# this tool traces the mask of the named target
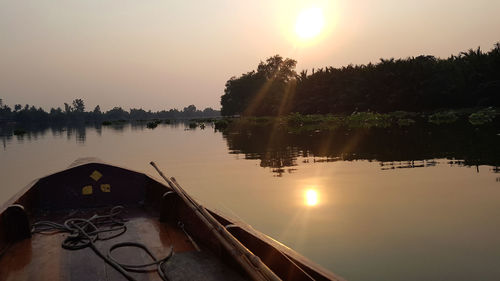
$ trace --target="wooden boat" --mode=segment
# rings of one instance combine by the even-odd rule
[[[104,163],[99,160],[86,158],[77,160],[68,169],[36,180],[2,206],[0,210],[0,280],[196,280],[342,280],[341,278],[315,264],[291,249],[241,222],[236,222],[227,216],[201,206],[187,194],[174,179],[164,177],[166,185],[145,174]],[[89,223],[98,225],[96,214],[105,214],[115,205],[122,211],[119,215],[114,208],[109,215],[104,215],[114,226],[108,227],[112,240],[101,237],[102,233],[93,230]],[[122,225],[124,232],[119,229],[115,225]],[[133,265],[148,264],[145,268]],[[74,217],[87,219],[78,221]]]

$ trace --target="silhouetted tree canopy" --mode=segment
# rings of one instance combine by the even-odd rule
[[[127,111],[120,107],[116,107],[106,112],[101,112],[99,104],[91,111],[85,113],[85,104],[83,99],[76,99],[70,104],[64,102],[64,110],[59,107],[57,109],[51,108],[49,112],[45,112],[42,108],[28,105],[23,106],[19,104],[14,105],[14,111],[8,106],[3,104],[3,100],[0,98],[0,121],[14,121],[26,123],[67,122],[83,122],[113,120],[135,120],[189,118],[197,117],[202,118],[206,117],[211,118],[220,116],[220,111],[208,107],[203,110],[199,110],[193,105],[189,105],[180,111],[176,109],[164,110],[155,112],[133,108]]]
[[[238,114],[247,115],[276,115],[281,114],[282,105],[281,102],[287,98],[290,93],[290,86],[295,79],[296,74],[295,69],[296,65],[296,61],[288,58],[284,59],[280,55],[276,55],[267,59],[266,62],[260,62],[256,71],[249,72],[239,77],[233,77],[226,83],[225,94],[221,97],[222,115],[234,115]]]
[[[224,93],[221,98],[221,115],[266,115],[271,116],[297,112],[305,114],[350,113],[357,111],[369,111],[386,112],[399,110],[414,111],[426,111],[447,108],[451,109],[480,106],[500,106],[500,45],[498,42],[491,51],[484,53],[480,48],[463,52],[458,55],[443,59],[432,56],[421,56],[402,59],[381,59],[378,64],[352,65],[340,68],[328,67],[313,70],[310,74],[306,70],[297,75],[294,70],[297,61],[290,59],[283,60],[278,54],[259,64],[257,70],[243,74],[239,77],[233,77],[227,81]]]
[[[81,99],[75,99],[72,103],[73,107],[76,112],[80,112],[83,113],[85,109],[84,101]]]

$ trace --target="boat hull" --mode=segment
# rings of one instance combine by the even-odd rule
[[[125,206],[129,227],[124,237],[118,238],[144,242],[160,256],[173,244],[175,253],[196,251],[197,246],[236,272],[244,279],[249,278],[214,235],[212,229],[203,223],[192,209],[168,186],[143,173],[100,162],[94,159],[80,161],[63,171],[47,176],[35,181],[6,203],[0,210],[0,247],[4,252],[0,259],[0,280],[90,280],[85,273],[92,269],[96,275],[91,280],[112,280],[118,273],[92,255],[90,248],[79,251],[69,251],[62,249],[60,245],[64,234],[23,236],[22,234],[7,234],[18,223],[22,226],[21,222],[9,220],[8,215],[14,205],[22,206],[29,223],[41,220],[63,220],[69,213],[88,214],[118,205]],[[257,231],[245,223],[236,221],[214,210],[207,211],[241,243],[241,244],[258,257],[282,280],[342,280],[341,278],[315,264],[286,246]],[[136,277],[142,280],[157,280],[157,276],[149,274]],[[88,264],[84,264],[86,259],[93,260]],[[100,245],[105,248],[110,245],[104,244]],[[128,258],[135,258],[130,253]]]

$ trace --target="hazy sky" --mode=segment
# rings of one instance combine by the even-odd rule
[[[208,1],[70,0],[0,0],[0,97],[9,105],[30,103],[48,109],[79,98],[84,98],[88,110],[99,104],[104,111],[118,105],[125,108],[140,107],[154,110],[183,107],[192,103],[202,109],[206,107],[220,108],[219,102],[226,82],[230,77],[255,69],[259,61],[275,54],[298,59],[298,70],[329,66],[339,67],[349,64],[364,64],[392,57],[398,58],[426,54],[444,57],[478,46],[489,51],[500,38],[500,0],[419,0],[379,0],[311,1],[260,1],[212,0]],[[319,37],[309,41],[300,41],[295,34],[295,21],[300,11],[311,6],[320,7],[324,13],[325,25]]]

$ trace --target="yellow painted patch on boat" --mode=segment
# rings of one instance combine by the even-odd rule
[[[103,176],[99,171],[95,170],[94,170],[92,174],[90,176],[93,180],[97,181]]]
[[[111,192],[111,185],[109,184],[101,184],[100,187],[102,192]]]
[[[82,189],[82,195],[91,195],[93,193],[93,189],[91,185],[87,185],[89,186],[84,186]]]

